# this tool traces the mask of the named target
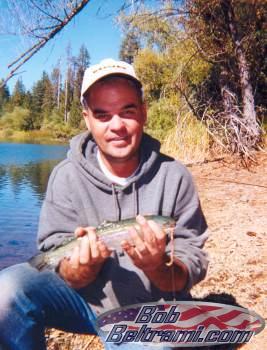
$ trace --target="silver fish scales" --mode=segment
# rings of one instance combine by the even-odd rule
[[[124,240],[130,241],[128,230],[132,227],[136,228],[139,234],[141,234],[140,227],[134,218],[127,219],[115,222],[104,222],[100,225],[96,227],[96,233],[100,240],[104,241],[104,242],[110,250],[115,250],[119,251],[121,248],[120,244]],[[46,252],[41,253],[31,258],[29,262],[32,266],[40,270],[47,269],[55,269],[58,265],[61,259],[70,255],[74,248],[78,243],[79,238],[75,237],[70,237],[63,241],[60,246],[50,250]],[[158,224],[167,234],[171,234],[175,225],[175,221],[171,217],[165,216],[151,215],[143,216],[148,220],[152,220]]]

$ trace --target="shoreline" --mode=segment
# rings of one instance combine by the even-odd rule
[[[41,130],[19,131],[15,131],[11,130],[7,129],[9,130],[0,130],[0,142],[3,143],[5,142],[10,143],[21,143],[44,144],[52,144],[67,145],[72,135],[59,137],[54,135],[54,133],[47,130]]]

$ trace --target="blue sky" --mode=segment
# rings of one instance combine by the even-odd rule
[[[31,89],[33,83],[41,77],[43,70],[50,72],[62,56],[62,60],[66,55],[66,48],[69,43],[71,46],[73,55],[77,55],[82,44],[85,44],[90,54],[91,60],[91,64],[95,64],[102,59],[107,57],[118,58],[120,44],[122,37],[122,33],[119,27],[115,23],[115,17],[114,15],[122,2],[121,0],[105,1],[91,0],[80,14],[79,14],[50,42],[36,54],[23,66],[20,69],[21,74],[19,75],[27,89]],[[25,47],[20,38],[0,35],[0,78],[4,78],[7,74],[7,65],[21,53]],[[8,81],[8,86],[11,91],[11,93],[18,76]],[[102,10],[97,14],[100,4]]]

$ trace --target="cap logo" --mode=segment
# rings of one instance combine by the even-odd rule
[[[103,66],[98,68],[93,71],[94,74],[99,71],[104,70],[108,68],[120,68],[126,70],[126,67],[118,65],[111,65],[107,66]]]

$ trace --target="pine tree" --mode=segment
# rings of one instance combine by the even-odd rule
[[[4,109],[7,102],[9,101],[10,95],[9,89],[8,89],[7,85],[5,85],[1,87],[0,88],[0,114],[2,113],[3,109]],[[1,82],[0,81],[0,86],[1,86]]]
[[[42,101],[42,111],[43,115],[47,117],[52,111],[55,106],[54,91],[53,85],[47,73],[45,72],[44,72],[42,77],[43,89],[44,93]]]
[[[76,98],[80,99],[80,94],[83,77],[85,71],[88,66],[89,66],[90,62],[90,54],[84,44],[80,48],[78,56],[73,58],[74,65],[75,69],[75,73],[74,90],[74,96],[75,100]]]
[[[19,78],[16,82],[16,84],[15,84],[11,99],[11,103],[12,107],[19,106],[23,106],[25,99],[26,94],[26,90],[21,78]]]
[[[53,86],[49,78],[48,74],[44,71],[41,79],[37,81],[33,87],[32,92],[32,110],[34,117],[34,128],[40,129],[43,119],[48,116],[51,112],[55,104],[53,90]]]
[[[83,44],[80,48],[78,56],[72,58],[72,75],[74,78],[72,82],[73,83],[72,90],[72,95],[70,101],[68,117],[68,122],[72,128],[73,127],[77,128],[80,126],[82,111],[80,100],[80,94],[83,77],[85,70],[89,66],[90,62],[90,56],[88,50]]]

